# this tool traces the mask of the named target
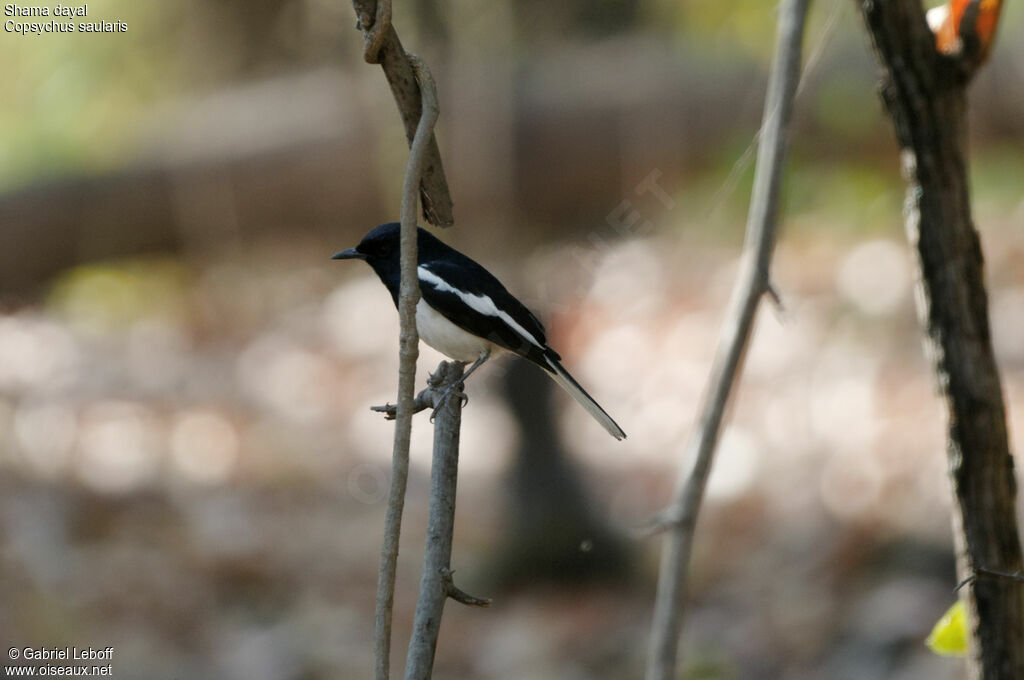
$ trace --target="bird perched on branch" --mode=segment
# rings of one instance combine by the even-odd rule
[[[464,380],[491,356],[503,352],[509,352],[528,359],[542,369],[565,390],[616,439],[625,439],[625,433],[615,422],[560,364],[560,355],[547,345],[544,328],[538,319],[491,274],[479,264],[445,244],[422,228],[417,228],[418,260],[417,270],[421,296],[416,308],[417,333],[427,344],[454,360],[472,365],[464,376]],[[387,222],[371,230],[356,247],[336,253],[331,259],[363,259],[371,266],[388,290],[397,308],[400,282],[400,262],[399,258],[400,224]]]

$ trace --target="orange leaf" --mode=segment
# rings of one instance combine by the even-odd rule
[[[962,47],[960,28],[963,17],[970,0],[951,0],[946,4],[928,11],[927,17],[929,25],[936,36],[936,49],[945,54],[958,54]],[[1003,0],[981,0],[976,25],[976,30],[981,49],[981,55],[983,59],[987,56],[993,42]]]

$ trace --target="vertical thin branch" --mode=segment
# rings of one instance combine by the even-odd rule
[[[969,621],[968,676],[975,679],[1004,680],[1024,678],[1024,602],[1019,581],[993,574],[1017,574],[1022,568],[1022,552],[1017,523],[1014,462],[1010,451],[1001,382],[991,340],[981,243],[971,214],[966,145],[966,88],[985,57],[983,37],[975,34],[981,2],[973,0],[959,28],[964,48],[959,54],[939,54],[919,0],[858,1],[883,72],[881,94],[896,131],[907,188],[904,219],[908,240],[916,248],[919,268],[919,313],[948,415],[947,455],[954,496],[953,529],[958,572]],[[998,21],[998,5],[987,21]],[[989,26],[988,40],[996,27]]]
[[[461,401],[456,394],[439,406],[435,415],[433,453],[425,555],[412,635],[409,645],[405,671],[405,680],[425,680],[431,677],[436,647],[445,601],[450,594],[451,574],[450,563],[452,547],[456,496],[461,414]],[[457,362],[443,362],[434,377],[440,379],[434,395],[441,395],[451,386],[460,383],[463,373],[462,364]]]
[[[660,514],[660,522],[669,528],[662,555],[646,672],[646,680],[675,680],[679,639],[683,621],[686,581],[697,517],[705,490],[729,395],[736,381],[760,300],[765,293],[771,293],[769,266],[776,238],[779,197],[793,103],[799,81],[802,41],[809,0],[785,0],[780,8],[776,50],[767,91],[750,209],[740,271],[723,329],[707,392],[702,403],[698,427],[688,444],[686,460],[695,460],[692,472],[681,477],[675,503]]]
[[[426,65],[411,53],[409,59],[416,73],[422,95],[422,115],[411,147],[403,185],[400,248],[401,283],[398,304],[400,323],[400,358],[397,411],[393,448],[392,473],[385,523],[384,538],[379,568],[375,621],[375,677],[379,680],[387,680],[389,676],[393,604],[401,523],[407,486],[412,418],[414,411],[414,394],[418,340],[415,318],[415,309],[420,296],[417,273],[417,241],[418,189],[423,170],[425,156],[439,112],[434,82]]]

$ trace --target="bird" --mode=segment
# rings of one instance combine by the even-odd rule
[[[567,392],[610,434],[618,440],[626,439],[626,433],[562,366],[560,355],[548,345],[544,327],[538,318],[483,266],[448,245],[421,227],[417,227],[418,264],[417,275],[421,293],[415,315],[418,335],[427,344],[448,357],[465,365],[472,364],[463,377],[463,381],[487,360],[500,354],[509,353],[523,357],[539,367]],[[400,223],[392,222],[375,227],[354,247],[334,253],[333,260],[362,259],[372,268],[389,292],[397,309],[400,283]]]

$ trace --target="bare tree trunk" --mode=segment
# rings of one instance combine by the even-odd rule
[[[919,312],[948,414],[948,460],[955,501],[953,524],[959,577],[968,584],[960,591],[969,612],[970,636],[969,677],[988,680],[1024,678],[1024,604],[1021,583],[996,573],[1017,573],[1023,564],[1015,510],[1016,491],[1013,460],[1009,448],[1002,389],[991,342],[980,240],[972,222],[966,164],[966,86],[980,62],[976,40],[966,34],[963,53],[951,56],[938,53],[919,0],[864,0],[860,5],[883,71],[882,98],[895,125],[908,192],[905,205],[905,224],[909,242],[917,249],[920,278]]]

